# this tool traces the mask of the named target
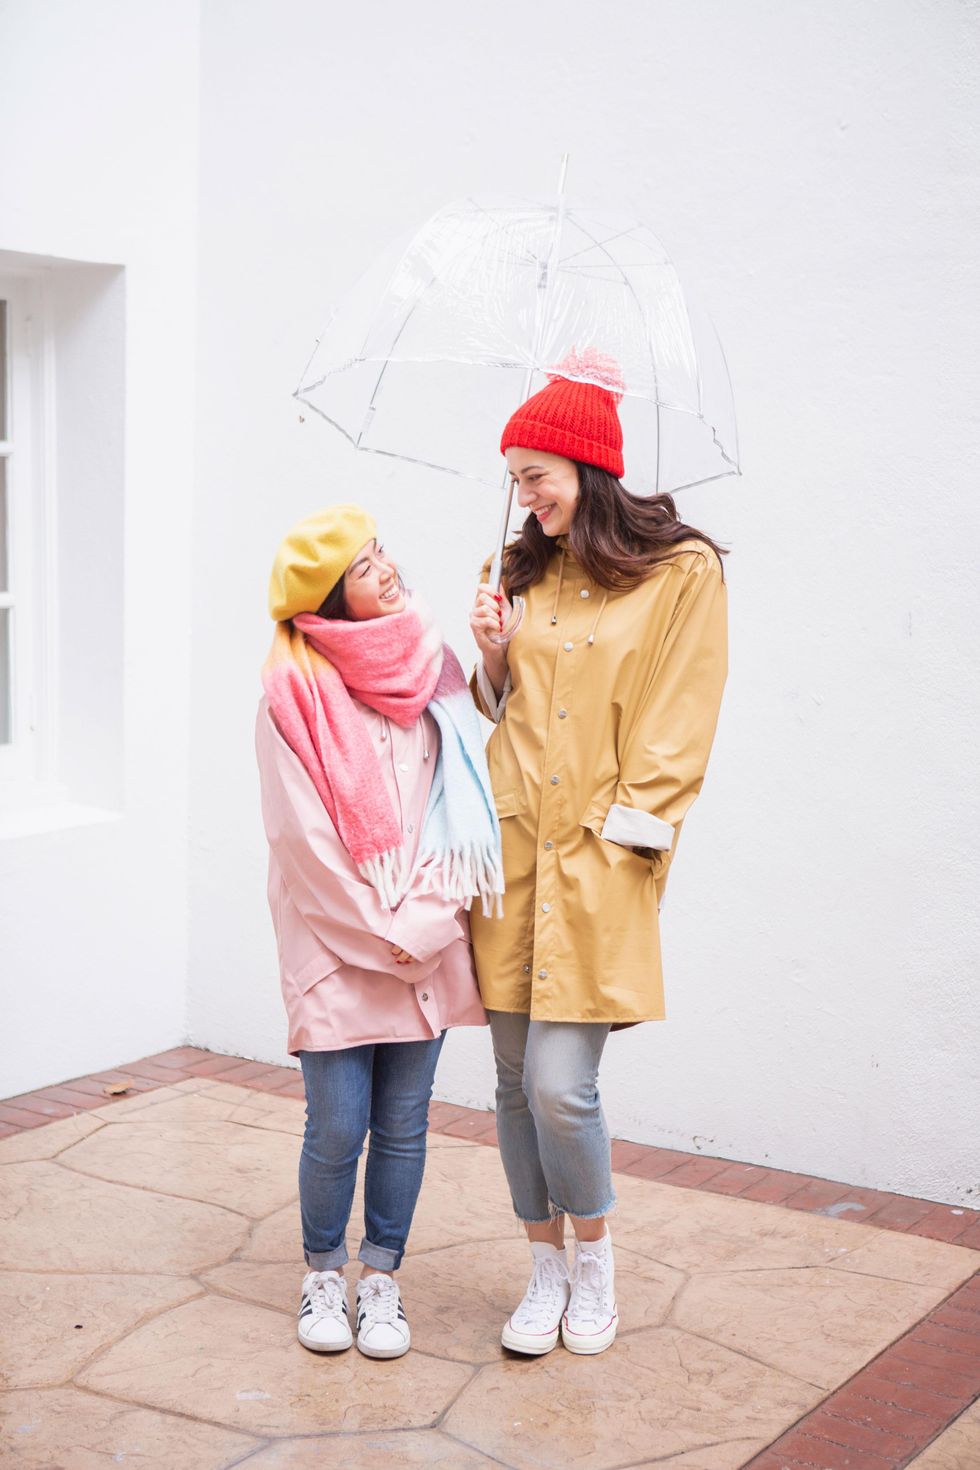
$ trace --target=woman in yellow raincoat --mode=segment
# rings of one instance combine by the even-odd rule
[[[497,1069],[497,1128],[515,1211],[526,1226],[534,1261],[527,1293],[501,1333],[504,1346],[527,1355],[548,1352],[561,1339],[574,1353],[601,1353],[615,1338],[617,1321],[612,1250],[605,1217],[614,1202],[608,1134],[596,1085],[601,1054],[611,1028],[664,1017],[658,910],[684,816],[702,786],[727,668],[726,592],[719,550],[710,539],[680,521],[670,496],[635,497],[622,486],[622,440],[614,366],[592,355],[563,364],[565,371],[596,375],[597,360],[610,368],[608,389],[557,375],[511,417],[500,442],[528,519],[504,557],[504,588],[527,599],[523,625],[507,647],[491,641],[511,611],[505,594],[494,595],[484,577],[469,621],[482,657],[472,683],[479,708],[496,723],[487,751],[502,835],[506,892],[503,918],[471,918],[480,990],[489,1014]],[[569,1268],[563,1245],[565,1215],[572,1218],[577,1250]]]

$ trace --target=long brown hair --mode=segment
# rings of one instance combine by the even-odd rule
[[[701,540],[720,559],[727,553],[709,537],[680,520],[673,497],[666,493],[643,498],[628,491],[614,475],[591,465],[577,462],[579,493],[568,535],[569,549],[590,577],[601,586],[610,590],[633,588],[648,577],[659,564],[678,555],[672,548],[692,537]],[[504,550],[503,577],[509,595],[518,595],[542,579],[555,548],[555,539],[546,535],[535,516],[529,514],[517,539]]]

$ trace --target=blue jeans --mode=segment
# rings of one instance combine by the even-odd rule
[[[599,1064],[610,1024],[531,1021],[528,1015],[489,1011],[489,1019],[498,1076],[496,1098],[498,1142],[517,1217],[525,1223],[544,1223],[563,1212],[586,1220],[607,1214],[615,1202],[611,1173],[610,1142],[596,1084]]]
[[[357,1257],[364,1263],[382,1271],[394,1271],[402,1260],[424,1172],[428,1110],[436,1066],[446,1032],[433,1040],[371,1044],[331,1051],[300,1052],[306,1096],[307,1117],[299,1170],[300,1205],[305,1259],[314,1270],[338,1269],[349,1260],[345,1240],[354,1194],[358,1163],[369,1128],[371,1134],[365,1174],[364,1236]]]

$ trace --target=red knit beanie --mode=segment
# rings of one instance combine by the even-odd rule
[[[549,376],[548,384],[516,410],[505,427],[500,446],[502,453],[512,446],[545,451],[604,469],[619,478],[624,474],[623,436],[617,410],[624,385],[618,366],[613,359],[590,348],[583,351],[573,350]],[[606,386],[571,380],[579,376],[597,379]]]

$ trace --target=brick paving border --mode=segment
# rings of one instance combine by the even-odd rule
[[[941,1303],[760,1454],[750,1460],[743,1470],[871,1470],[903,1470],[980,1395],[980,1272],[955,1290]]]
[[[977,1273],[745,1466],[742,1470],[901,1470],[980,1396],[980,1268]],[[751,1164],[616,1140],[611,1147],[615,1171],[682,1187],[764,1202],[963,1246],[980,1252],[980,1212]],[[0,1139],[119,1099],[199,1076],[302,1100],[305,1092],[298,1071],[183,1045],[129,1064],[0,1101]],[[497,1146],[494,1114],[434,1100],[430,1109],[430,1131]],[[129,1082],[126,1093],[106,1095],[109,1084]]]

